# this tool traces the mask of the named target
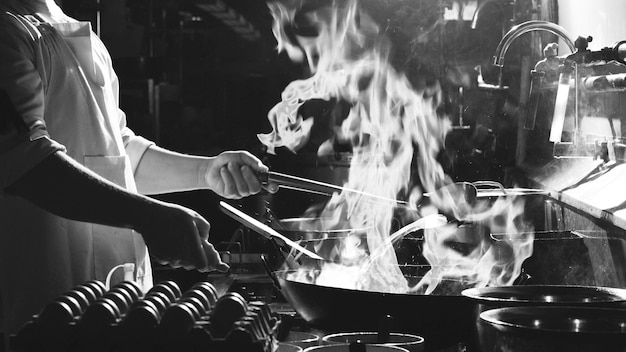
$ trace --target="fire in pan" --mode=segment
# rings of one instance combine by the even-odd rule
[[[285,265],[279,269],[269,261],[265,261],[268,273],[285,298],[306,321],[317,326],[333,330],[376,330],[385,317],[391,316],[395,330],[416,333],[426,337],[428,346],[444,345],[455,339],[460,341],[473,333],[474,303],[460,292],[475,285],[475,279],[458,275],[446,277],[445,273],[459,269],[445,264],[438,266],[430,264],[420,255],[423,231],[448,226],[447,218],[437,215],[423,218],[399,229],[390,236],[394,243],[391,248],[401,264],[388,271],[399,272],[400,277],[388,277],[382,280],[376,275],[368,278],[373,281],[363,286],[355,281],[362,270],[376,273],[388,270],[380,265],[361,266],[360,259],[382,257],[385,253],[368,249],[367,233],[369,229],[362,228],[345,230],[313,229],[311,224],[319,225],[324,222],[317,219],[287,219],[279,223],[280,231],[258,221],[226,203],[221,203],[223,211],[246,226],[282,245],[293,249],[284,258]],[[354,265],[347,264],[345,258],[353,255]],[[402,282],[407,288],[394,288],[395,282]],[[338,263],[339,258],[343,259],[342,264]],[[334,267],[339,270],[327,270]]]

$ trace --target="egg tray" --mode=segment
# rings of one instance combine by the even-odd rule
[[[228,292],[218,298],[216,288],[210,282],[199,282],[183,293],[175,282],[167,281],[157,284],[144,295],[140,288],[132,282],[123,282],[107,291],[101,281],[91,281],[75,287],[48,304],[11,338],[11,346],[15,352],[41,352],[45,351],[66,352],[83,351],[106,352],[127,352],[203,351],[228,352],[232,351],[273,352],[279,347],[277,338],[280,321],[265,302],[255,301],[248,302],[237,292]]]

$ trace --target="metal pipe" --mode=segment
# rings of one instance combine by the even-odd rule
[[[498,45],[493,60],[493,65],[497,66],[501,68],[504,66],[504,61],[506,53],[511,45],[517,38],[526,33],[534,31],[546,31],[556,35],[565,42],[571,52],[575,52],[575,47],[574,42],[570,39],[570,35],[563,27],[551,22],[536,20],[524,22],[511,28],[504,36]]]
[[[575,125],[574,127],[576,142],[580,136],[579,124],[580,114],[580,91],[579,87],[580,75],[578,64],[574,64],[574,76],[575,108],[574,123]]]

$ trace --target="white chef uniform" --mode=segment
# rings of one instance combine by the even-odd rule
[[[144,152],[152,143],[134,134],[126,125],[125,115],[118,107],[119,83],[112,67],[110,55],[98,37],[92,32],[89,23],[68,19],[67,23],[46,23],[41,16],[21,16],[0,10],[0,89],[6,90],[17,110],[29,128],[29,134],[20,134],[14,131],[0,132],[0,295],[2,302],[1,316],[5,335],[14,333],[47,303],[77,285],[93,279],[104,280],[109,270],[122,263],[135,263],[137,282],[147,291],[152,285],[151,268],[146,246],[140,235],[130,230],[103,226],[63,219],[43,210],[23,199],[5,194],[4,189],[43,159],[56,151],[65,149],[68,155],[102,176],[132,191],[136,191],[133,174]]]

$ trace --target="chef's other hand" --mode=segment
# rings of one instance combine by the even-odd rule
[[[222,261],[217,251],[208,241],[210,226],[209,222],[196,212],[190,209],[174,204],[162,202],[157,202],[156,211],[152,212],[143,225],[136,229],[143,237],[153,259],[160,264],[169,265],[175,268],[183,267],[188,270],[196,269],[202,272],[214,270],[225,272],[229,270],[229,266]]]
[[[207,164],[205,175],[205,181],[212,190],[220,196],[231,199],[238,199],[258,193],[262,188],[262,183],[257,175],[261,173],[267,173],[269,169],[257,157],[246,151],[226,151],[210,159]],[[268,185],[267,189],[271,192],[275,192],[276,187],[273,185]]]

